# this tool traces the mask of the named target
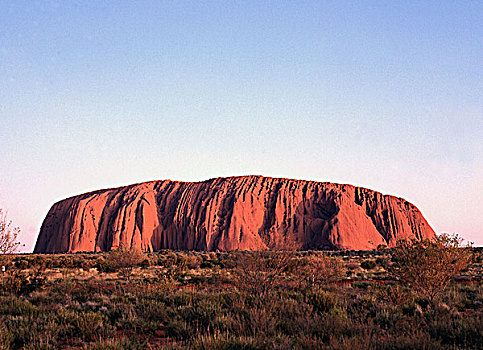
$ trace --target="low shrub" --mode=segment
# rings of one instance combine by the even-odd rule
[[[164,254],[153,253],[146,256],[135,267],[148,258],[151,263],[143,269],[132,269],[130,278],[102,273],[75,273],[83,266],[82,259],[95,264],[108,264],[110,254],[83,254],[52,256],[40,259],[29,256],[21,257],[32,266],[49,261],[55,266],[64,266],[43,271],[44,284],[29,293],[13,293],[2,284],[0,296],[0,349],[121,349],[167,348],[262,349],[338,349],[479,348],[481,340],[481,324],[483,317],[483,289],[480,283],[456,283],[442,291],[434,303],[408,283],[399,282],[386,273],[386,279],[369,282],[344,281],[345,264],[358,264],[354,271],[361,271],[360,262],[377,259],[369,252],[331,254],[326,252],[261,252],[205,253],[168,251]],[[213,263],[211,269],[189,268],[194,260]],[[333,273],[332,262],[340,264],[342,274]],[[313,274],[316,265],[314,282],[307,283],[307,275]],[[379,257],[388,258],[392,252],[386,250]],[[32,269],[18,270],[31,275]],[[474,264],[469,271],[477,271],[478,266]],[[68,275],[62,274],[64,270],[72,271]],[[343,261],[344,255],[351,257]]]
[[[132,273],[133,268],[145,260],[145,255],[139,250],[134,248],[128,249],[122,248],[118,248],[120,249],[110,251],[107,256],[105,260],[98,261],[97,267],[100,272],[119,272],[122,277],[129,279]]]
[[[360,266],[364,269],[367,270],[371,270],[375,268],[376,266],[376,262],[372,260],[366,260],[362,262]]]
[[[442,294],[452,280],[468,267],[472,260],[472,251],[467,247],[462,247],[462,239],[455,235],[442,234],[436,237],[433,241],[427,240],[420,241],[414,240],[410,240],[400,241],[394,251],[393,259],[394,263],[392,271],[403,282],[408,284],[417,292],[426,297],[432,302]]]

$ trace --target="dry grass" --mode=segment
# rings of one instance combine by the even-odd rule
[[[387,269],[391,263],[391,252],[306,252],[220,253],[163,251],[155,254],[144,255],[132,265],[128,277],[116,271],[104,272],[108,254],[48,255],[43,256],[23,255],[15,256],[7,274],[2,276],[0,292],[0,349],[179,349],[376,349],[443,348],[454,349],[477,348],[481,344],[483,324],[483,292],[481,286],[481,251],[477,252],[475,261],[464,274],[463,282],[452,281],[436,303],[431,303],[424,294],[392,278]],[[369,261],[375,262],[375,266],[364,264]]]

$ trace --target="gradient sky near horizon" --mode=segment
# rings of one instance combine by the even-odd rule
[[[0,208],[6,209],[13,223],[22,228],[23,251],[32,251],[42,221],[53,202],[87,191],[158,179],[198,181],[221,176],[252,174],[354,184],[405,198],[416,205],[437,232],[455,232],[478,245],[483,245],[483,1],[47,1],[0,1]]]

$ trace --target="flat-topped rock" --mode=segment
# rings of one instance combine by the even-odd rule
[[[419,239],[432,238],[435,233],[417,208],[406,200],[367,189],[343,184],[253,176],[218,178],[201,182],[153,181],[118,188],[101,190],[71,197],[54,204],[43,222],[34,253],[87,252],[107,251],[121,247],[137,247],[145,251],[165,249],[224,251],[236,250],[295,249],[350,249],[359,250],[374,249],[380,244],[394,246],[397,240],[412,237]]]

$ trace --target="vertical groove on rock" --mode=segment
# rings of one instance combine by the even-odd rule
[[[319,249],[327,248],[350,249],[372,249],[383,243],[392,246],[399,239],[414,236],[419,239],[434,237],[434,232],[416,207],[403,199],[382,194],[368,189],[346,185],[297,180],[280,179],[257,176],[245,176],[213,179],[197,183],[179,182],[167,180],[144,183],[118,188],[101,190],[66,199],[53,205],[43,222],[34,252],[106,251],[121,246],[136,246],[144,250],[175,249],[224,250],[240,249],[257,250],[289,245],[297,249]]]

